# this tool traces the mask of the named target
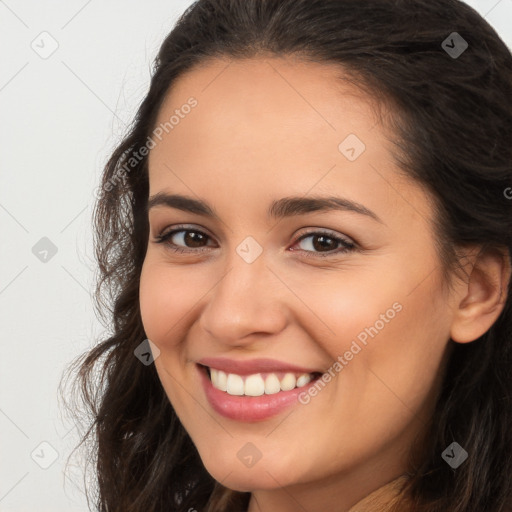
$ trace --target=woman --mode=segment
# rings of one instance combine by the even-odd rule
[[[150,87],[131,130],[106,165],[95,217],[97,252],[101,277],[97,293],[111,290],[113,334],[80,360],[78,383],[94,420],[86,436],[96,435],[97,509],[104,511],[404,511],[506,512],[511,508],[512,416],[510,253],[512,237],[512,55],[493,29],[472,9],[458,0],[199,0],[186,11],[160,48]]]

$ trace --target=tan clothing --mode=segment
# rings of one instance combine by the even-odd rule
[[[390,511],[393,504],[397,502],[396,498],[401,487],[407,480],[407,476],[402,476],[377,489],[350,508],[348,512],[386,512]],[[407,509],[402,508],[400,512],[408,512]]]

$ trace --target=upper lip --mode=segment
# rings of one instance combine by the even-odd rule
[[[229,373],[241,375],[248,375],[258,373],[287,372],[303,374],[316,373],[320,373],[319,370],[307,368],[276,360],[265,358],[259,358],[247,360],[236,360],[225,358],[219,358],[212,357],[200,359],[197,363],[202,365]]]

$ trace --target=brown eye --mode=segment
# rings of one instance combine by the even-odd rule
[[[299,245],[303,242],[307,240],[307,242],[302,244],[301,251],[305,252],[307,256],[318,256],[323,257],[348,252],[355,250],[356,245],[349,241],[329,233],[319,232],[309,233],[299,238],[295,245]]]
[[[180,227],[161,234],[156,237],[156,243],[161,243],[165,245],[169,248],[178,252],[186,252],[189,248],[192,252],[195,249],[203,249],[206,245],[210,237],[201,231],[187,228]]]
[[[175,237],[175,235],[179,234],[175,239],[183,243],[188,247],[201,247],[204,242],[206,241],[207,237],[200,232],[188,230],[182,230],[180,231],[175,231],[171,238]]]

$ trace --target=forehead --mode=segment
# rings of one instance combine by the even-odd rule
[[[178,78],[167,95],[158,116],[157,125],[162,124],[169,120],[169,114],[181,110],[191,96],[197,99],[198,105],[190,114],[186,124],[195,131],[195,135],[207,142],[214,137],[220,138],[224,133],[240,142],[245,134],[258,135],[274,140],[276,144],[289,142],[305,137],[311,138],[319,130],[340,138],[347,130],[362,131],[374,127],[376,123],[375,108],[377,103],[349,81],[338,66],[302,61],[292,58],[255,58],[242,60],[213,59],[196,67]],[[173,138],[177,145],[181,135],[186,136],[191,132],[173,128]],[[218,128],[212,133],[212,125]]]
[[[247,166],[253,160],[275,159],[277,154],[293,156],[296,161],[306,158],[311,161],[327,155],[337,159],[340,155],[339,145],[351,134],[356,135],[368,149],[386,149],[387,142],[377,122],[375,103],[347,80],[338,66],[302,61],[290,58],[258,58],[242,60],[213,59],[202,64],[181,76],[172,86],[160,109],[156,125],[164,128],[161,132],[162,140],[150,154],[150,166],[164,153],[171,157],[176,165],[185,160],[191,165],[191,160],[212,162],[218,170],[225,165],[217,160],[230,156],[232,164]],[[197,104],[192,110],[187,103],[193,97]]]
[[[375,210],[390,208],[389,203],[403,203],[408,191],[401,189],[401,198],[388,188],[404,181],[398,173],[391,151],[390,135],[381,124],[379,115],[387,110],[347,80],[339,66],[279,58],[260,58],[241,60],[211,60],[182,75],[173,85],[161,107],[155,127],[166,127],[149,156],[150,194],[172,189],[185,193],[206,196],[214,192],[219,200],[232,201],[235,193],[241,201],[255,195],[265,197],[341,191],[362,203],[372,203]],[[417,197],[408,197],[408,201],[421,207]],[[195,103],[193,108],[187,107],[192,97]],[[405,186],[415,186],[406,180]]]

